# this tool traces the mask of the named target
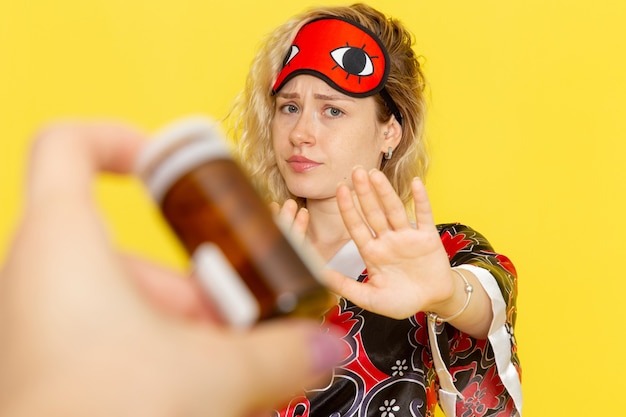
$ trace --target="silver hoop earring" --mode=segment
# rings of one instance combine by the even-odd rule
[[[387,151],[384,155],[384,158],[387,160],[391,159],[393,155],[393,149],[392,147],[388,147],[388,153]]]

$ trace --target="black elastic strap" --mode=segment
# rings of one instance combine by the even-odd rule
[[[385,87],[379,93],[380,95],[383,99],[389,111],[393,114],[400,125],[402,125],[402,116],[397,106],[387,91]]]

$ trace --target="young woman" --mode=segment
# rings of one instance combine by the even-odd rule
[[[302,234],[329,266],[324,282],[340,297],[337,305],[325,315],[324,321],[343,328],[347,355],[326,386],[309,387],[277,414],[282,416],[433,415],[437,400],[447,416],[507,416],[521,414],[520,371],[513,334],[516,312],[516,272],[509,259],[494,252],[487,240],[469,227],[459,224],[435,225],[423,182],[427,159],[422,135],[425,115],[424,76],[412,47],[412,36],[401,23],[364,4],[313,9],[275,29],[255,57],[245,88],[236,106],[239,155],[283,222],[291,223],[293,232]]]

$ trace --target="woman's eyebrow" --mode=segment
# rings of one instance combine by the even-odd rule
[[[279,97],[287,99],[299,98],[301,96],[297,93],[292,93],[278,92],[277,95]]]
[[[338,100],[349,101],[353,101],[355,100],[351,97],[344,95],[333,95],[321,94],[317,93],[319,94],[314,94],[314,98],[324,100]]]
[[[336,101],[340,100],[351,101],[355,101],[352,97],[341,94],[329,94],[315,93],[314,96],[315,99],[322,100]],[[291,99],[300,98],[300,94],[296,92],[289,93],[285,92],[279,92],[276,96],[286,99]]]

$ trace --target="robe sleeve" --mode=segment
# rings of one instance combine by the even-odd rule
[[[475,339],[457,329],[448,323],[437,324],[428,320],[431,349],[438,379],[439,404],[447,417],[464,416],[521,416],[522,405],[521,372],[514,332],[516,316],[517,274],[512,262],[506,257],[495,252],[487,240],[475,230],[460,224],[439,225],[438,229],[452,267],[468,270],[477,277],[491,300],[493,316],[487,339],[481,340]]]

